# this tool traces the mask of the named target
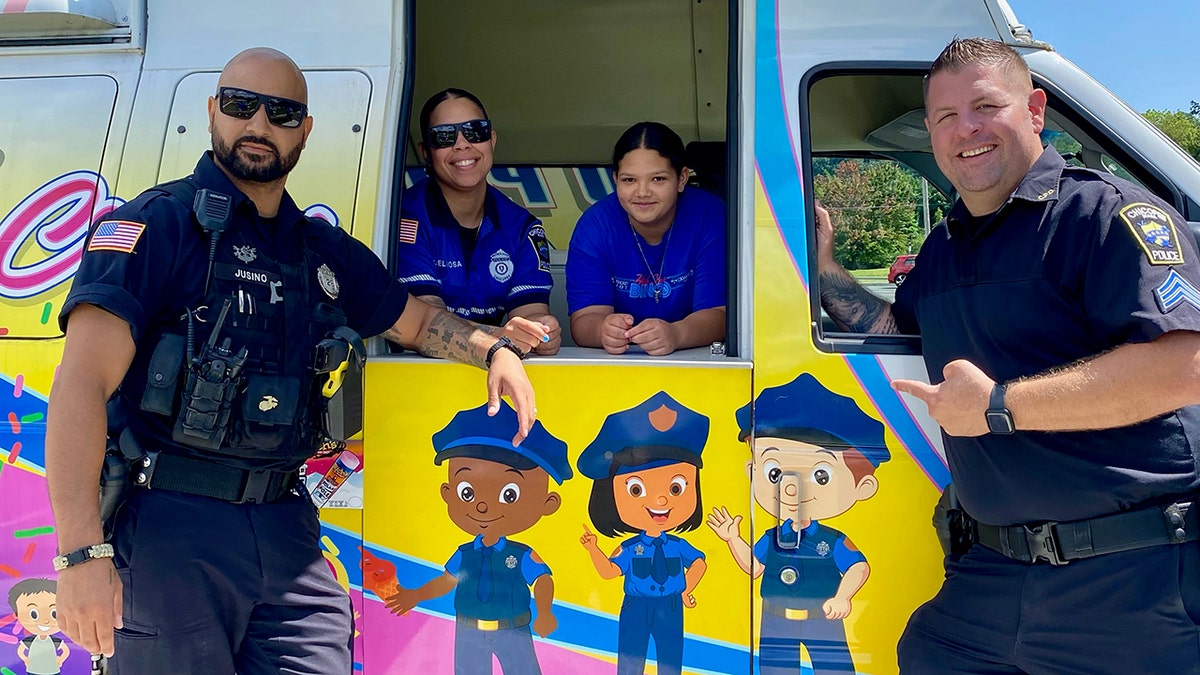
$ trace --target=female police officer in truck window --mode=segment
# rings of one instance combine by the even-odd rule
[[[726,275],[725,207],[717,197],[687,185],[689,170],[683,165],[684,147],[681,138],[665,124],[642,121],[625,131],[614,146],[613,169],[616,192],[588,208],[577,224],[570,243],[566,273],[570,326],[576,344],[600,348],[617,355],[635,344],[651,355],[667,355],[678,349],[700,346],[725,338]]]
[[[497,137],[480,99],[465,90],[449,88],[430,96],[420,111],[420,152],[428,167],[429,176],[405,191],[402,200],[398,276],[414,296],[476,322],[498,326],[515,315],[545,324],[552,339],[534,349],[539,354],[556,354],[561,341],[560,326],[548,308],[552,284],[547,240],[540,221],[487,183]]]

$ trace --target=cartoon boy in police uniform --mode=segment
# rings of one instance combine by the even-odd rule
[[[624,599],[619,618],[617,675],[642,675],[650,638],[654,637],[659,675],[680,674],[682,667],[683,637],[683,608],[695,607],[694,591],[706,570],[705,554],[669,531],[684,532],[698,528],[703,520],[699,476],[701,455],[708,436],[709,419],[687,408],[661,391],[637,407],[608,415],[596,439],[580,455],[577,465],[582,474],[594,480],[588,511],[596,532],[610,537],[622,533],[634,533],[606,556],[597,545],[597,537],[585,526],[580,540],[602,579],[624,576]]]
[[[18,622],[29,634],[18,642],[17,655],[25,665],[28,675],[58,675],[70,652],[67,641],[52,635],[60,631],[56,611],[56,581],[43,578],[29,578],[20,581],[9,590],[9,603]]]
[[[853,597],[865,583],[871,571],[865,557],[843,533],[819,522],[845,513],[858,502],[872,498],[879,488],[874,469],[889,458],[881,423],[863,412],[852,399],[832,393],[807,373],[787,384],[765,389],[754,403],[752,459],[747,466],[757,504],[783,523],[764,533],[752,548],[740,535],[741,516],[731,516],[726,507],[714,508],[706,522],[726,542],[737,564],[755,579],[761,577],[762,604],[759,661],[762,675],[796,674],[800,670],[800,645],[807,647],[815,675],[856,672],[847,644],[843,620],[851,613]],[[740,440],[747,440],[751,432],[751,409],[748,405],[736,411]]]
[[[550,569],[529,546],[507,539],[559,510],[561,497],[548,489],[551,477],[560,485],[572,476],[565,443],[551,435],[538,421],[519,447],[510,442],[518,427],[516,413],[503,401],[497,414],[489,418],[486,405],[458,412],[446,427],[432,436],[436,464],[447,463],[448,479],[440,488],[452,522],[475,539],[459,547],[447,562],[442,575],[413,590],[401,588],[385,602],[394,613],[403,614],[422,601],[439,597],[453,590],[456,615],[455,673],[470,675],[491,673],[493,654],[506,675],[537,674],[541,672],[531,639],[531,588],[537,611],[532,627],[542,638],[554,631],[558,623],[552,612],[554,585]]]

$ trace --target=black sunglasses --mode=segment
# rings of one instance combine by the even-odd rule
[[[439,149],[451,147],[456,143],[459,131],[461,131],[465,140],[470,143],[481,143],[490,140],[492,136],[491,123],[489,119],[477,119],[455,124],[448,124],[432,126],[425,130],[425,142],[432,149]]]
[[[261,105],[265,107],[267,118],[270,123],[283,128],[297,128],[307,115],[307,108],[305,104],[285,98],[264,95],[247,90],[229,87],[220,87],[218,91],[219,108],[223,114],[240,119],[249,119],[254,116]]]

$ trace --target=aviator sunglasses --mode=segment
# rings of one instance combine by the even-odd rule
[[[458,132],[461,131],[466,142],[474,144],[485,142],[491,139],[492,135],[490,119],[476,119],[454,124],[448,124],[432,126],[425,130],[425,136],[426,144],[432,149],[441,149],[451,147],[456,143]]]
[[[308,114],[306,105],[296,101],[284,98],[264,95],[252,91],[229,87],[220,87],[218,91],[219,108],[223,114],[240,119],[249,119],[254,116],[261,105],[265,107],[267,118],[271,124],[286,128],[297,128]]]

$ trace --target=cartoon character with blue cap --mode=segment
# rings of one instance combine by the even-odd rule
[[[699,477],[701,454],[708,437],[709,419],[684,406],[662,391],[636,407],[608,415],[596,438],[580,455],[577,465],[580,472],[594,481],[589,503],[589,516],[598,533],[611,537],[621,533],[633,534],[606,557],[597,544],[597,536],[586,527],[580,540],[602,579],[624,576],[624,599],[619,618],[617,675],[642,675],[651,636],[654,640],[659,675],[679,674],[682,669],[683,637],[683,608],[695,607],[694,591],[706,570],[705,555],[682,538],[666,532],[686,532],[700,527],[703,517]]]
[[[559,494],[549,491],[550,478],[560,485],[572,476],[565,443],[552,435],[538,421],[518,447],[511,442],[519,424],[515,411],[503,400],[496,416],[488,416],[486,405],[457,413],[448,425],[432,436],[436,464],[447,463],[448,479],[440,488],[452,522],[475,539],[459,547],[444,566],[445,573],[413,590],[401,588],[385,602],[392,612],[403,615],[421,601],[439,597],[453,590],[456,616],[455,649],[455,673],[474,675],[492,672],[493,654],[506,675],[540,674],[531,634],[531,597],[536,604],[536,620],[532,620],[532,630],[544,638],[556,629],[557,621],[552,612],[554,585],[549,566],[529,547],[507,537],[529,529],[543,517],[555,513],[562,503]]]
[[[871,571],[866,558],[842,532],[819,522],[846,513],[855,503],[872,498],[879,488],[874,470],[891,456],[885,444],[882,423],[864,413],[852,399],[829,391],[807,372],[786,385],[764,389],[755,402],[736,411],[740,441],[750,438],[753,411],[753,459],[747,464],[756,503],[782,523],[761,535],[753,547],[740,535],[741,516],[731,516],[726,507],[714,508],[706,522],[727,545],[739,567],[753,578],[763,577],[760,590],[762,601],[759,659],[760,673],[766,675],[800,672],[800,644],[807,648],[815,675],[856,672],[847,644],[843,620],[851,613],[853,596],[863,587]]]

